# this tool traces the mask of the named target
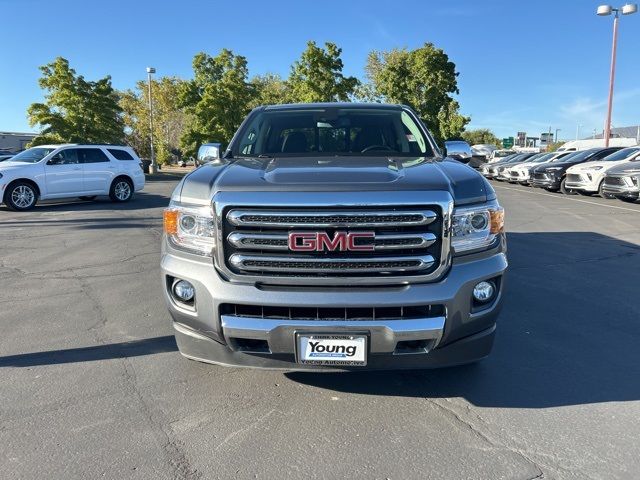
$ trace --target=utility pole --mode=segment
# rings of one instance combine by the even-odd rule
[[[154,150],[153,135],[153,112],[152,91],[151,74],[156,73],[156,69],[153,67],[147,67],[146,69],[148,77],[148,92],[149,102],[150,124],[150,147],[151,163],[149,169],[149,173],[153,175],[157,173],[157,166],[155,158]]]
[[[619,12],[625,15],[636,13],[638,9],[636,4],[626,4],[620,8],[614,8],[610,5],[602,5],[597,8],[597,15],[602,16],[607,16],[614,12],[612,52],[611,55],[610,76],[607,114],[605,122],[603,135],[604,139],[605,147],[609,146],[611,130],[611,124],[612,108],[616,61],[617,39],[618,30]]]

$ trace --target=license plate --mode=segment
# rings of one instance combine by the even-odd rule
[[[355,366],[365,366],[367,358],[367,337],[360,335],[310,335],[298,334],[297,340],[298,350],[298,362],[304,364],[318,365]]]

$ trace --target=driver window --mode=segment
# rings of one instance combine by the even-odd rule
[[[61,151],[56,154],[49,160],[48,165],[56,165],[79,164],[78,160],[77,149],[66,149]]]

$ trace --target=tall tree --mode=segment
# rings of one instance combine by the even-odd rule
[[[354,77],[345,77],[342,72],[343,68],[343,63],[340,57],[342,50],[336,44],[329,42],[325,43],[325,48],[318,47],[314,41],[309,41],[305,50],[299,59],[293,64],[288,81],[294,101],[299,102],[319,102],[348,101],[360,82]]]
[[[53,62],[41,67],[42,76],[39,80],[40,87],[46,91],[44,103],[33,103],[27,110],[29,122],[32,127],[38,125],[41,129],[41,134],[36,137],[31,144],[56,143],[70,142],[75,143],[122,143],[124,135],[122,117],[122,111],[118,103],[119,98],[117,92],[113,89],[110,75],[96,81],[88,81],[69,66],[68,60],[59,56]]]
[[[291,103],[293,102],[291,90],[287,82],[276,74],[268,73],[264,75],[256,75],[251,79],[251,83],[254,93],[254,98],[251,104],[252,108],[262,105],[267,105]]]
[[[172,153],[179,150],[180,139],[184,131],[188,120],[187,115],[180,107],[178,98],[184,81],[175,77],[162,77],[152,81],[153,117],[153,131],[155,152],[158,163],[164,164],[170,160]],[[144,81],[138,81],[135,90],[128,90],[121,93],[120,105],[124,112],[123,117],[125,128],[126,141],[143,157],[150,157],[150,133],[148,83]]]
[[[414,50],[396,49],[384,52],[373,51],[369,55],[366,67],[367,76],[372,86],[373,93],[388,102],[410,105],[425,122],[440,142],[452,133],[461,133],[470,119],[459,114],[458,110],[459,106],[450,95],[458,94],[457,79],[458,74],[455,70],[455,65],[442,50],[429,43],[425,43],[423,47]]]
[[[490,129],[475,129],[473,130],[468,130],[462,133],[462,138],[466,141],[471,145],[482,144],[488,144],[502,147],[501,146],[501,142]]]
[[[193,61],[194,78],[184,83],[180,90],[180,103],[191,117],[181,140],[181,144],[186,152],[193,155],[200,144],[213,141],[228,143],[250,109],[255,95],[255,89],[248,81],[247,59],[224,48],[215,58],[203,52],[196,54]]]

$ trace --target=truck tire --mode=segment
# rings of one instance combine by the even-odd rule
[[[37,188],[31,182],[23,181],[18,181],[9,185],[5,192],[4,198],[4,202],[11,210],[18,211],[27,211],[33,209],[37,203],[38,197]]]

